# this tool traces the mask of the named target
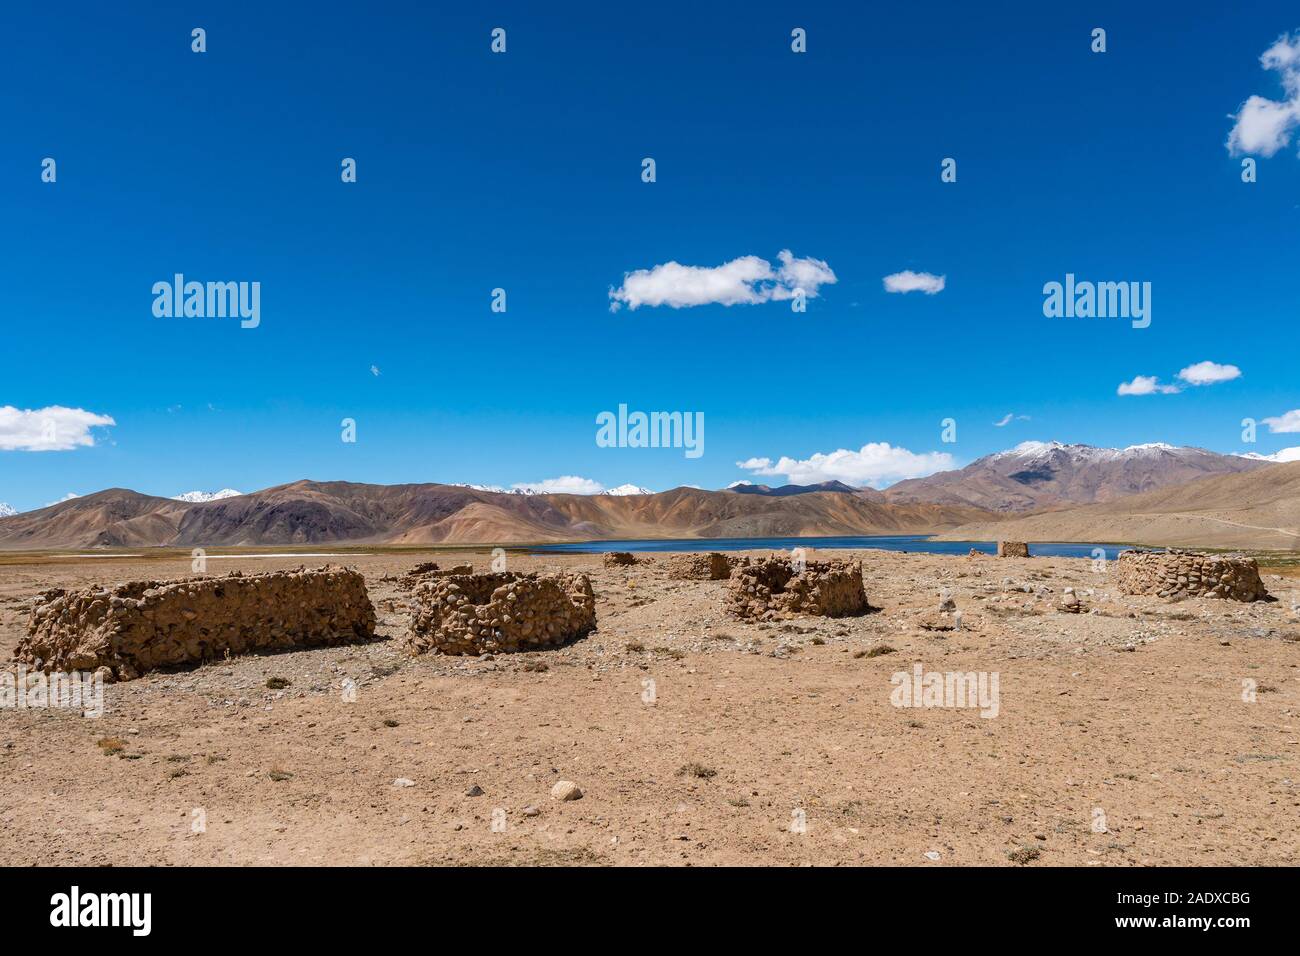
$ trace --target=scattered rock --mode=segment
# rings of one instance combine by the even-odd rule
[[[554,785],[551,790],[551,795],[552,799],[562,802],[577,800],[583,798],[583,791],[579,788],[577,784],[571,781],[561,780]]]

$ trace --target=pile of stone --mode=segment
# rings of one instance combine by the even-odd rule
[[[1087,606],[1080,598],[1073,587],[1065,587],[1060,602],[1060,607],[1063,612],[1070,613],[1084,613],[1088,610]]]
[[[939,593],[939,604],[936,611],[922,612],[917,619],[917,625],[921,628],[928,631],[951,631],[960,630],[962,626],[962,613],[958,608],[952,590],[945,587]]]
[[[376,619],[363,576],[355,570],[327,567],[246,575],[237,571],[223,577],[197,577],[168,581],[137,581],[113,587],[93,586],[78,590],[53,589],[38,596],[31,610],[27,636],[18,642],[16,660],[45,671],[88,671],[108,667],[115,679],[130,679],[152,669],[194,664],[234,655],[353,643],[373,639]]]
[[[1027,558],[1030,556],[1027,543],[1016,541],[997,541],[997,557],[1004,557]]]
[[[1268,598],[1268,593],[1259,575],[1257,561],[1242,554],[1216,555],[1178,550],[1160,551],[1131,550],[1120,553],[1117,564],[1117,581],[1121,593],[1136,595],[1154,595],[1164,598],[1209,597],[1251,602]]]
[[[421,562],[406,572],[397,584],[398,590],[411,591],[425,578],[443,576],[454,574],[473,574],[472,565],[468,564],[454,566],[448,569],[441,569],[437,562]]]
[[[735,567],[749,565],[749,558],[727,555],[717,552],[689,553],[673,555],[666,563],[669,578],[681,580],[721,580],[729,578]]]
[[[408,645],[412,653],[472,654],[524,651],[563,645],[596,629],[595,600],[588,575],[563,573],[551,574],[501,572],[433,577],[424,579],[415,589],[416,606],[412,614]]]
[[[605,567],[609,567],[632,566],[640,564],[649,563],[649,558],[639,558],[635,555],[629,552],[606,552],[603,557],[603,562]]]
[[[739,618],[770,620],[798,615],[813,615],[836,617],[864,613],[869,607],[863,585],[861,562],[836,561],[796,563],[788,558],[774,557],[736,567],[729,579],[726,601],[728,610]]]

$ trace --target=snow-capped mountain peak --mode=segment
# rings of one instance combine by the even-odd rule
[[[602,495],[611,496],[624,496],[645,495],[654,494],[651,490],[628,483],[601,492]]]
[[[242,496],[243,493],[232,489],[227,488],[214,492],[192,491],[172,497],[176,500],[191,503],[200,503],[219,500],[233,497]]]
[[[0,518],[13,516],[19,513],[16,509],[4,502],[0,502]]]
[[[1025,441],[1011,449],[988,456],[991,459],[1013,459],[1036,460],[1055,455],[1083,462],[1094,462],[1136,458],[1168,453],[1186,456],[1208,454],[1204,450],[1191,447],[1181,447],[1161,442],[1137,444],[1122,448],[1100,447],[1083,444],[1066,444],[1055,441]]]
[[[894,500],[967,505],[1001,511],[1020,511],[1071,504],[1089,504],[1187,482],[1212,475],[1233,474],[1262,466],[1263,462],[1192,447],[1176,446],[1161,442],[1143,443],[1116,449],[1058,442],[1029,441],[1008,450],[980,458],[961,469],[900,482],[889,491]]]
[[[593,482],[589,482],[592,490],[559,488],[551,489],[526,485],[517,485],[509,489],[500,486],[465,483],[453,483],[453,487],[463,487],[473,490],[493,493],[529,496],[549,493],[594,494],[609,496],[625,496],[654,494],[651,490],[631,484],[627,484],[599,491],[594,491],[601,486]]]

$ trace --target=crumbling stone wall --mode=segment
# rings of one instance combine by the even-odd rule
[[[550,574],[501,572],[437,577],[423,580],[414,591],[417,603],[413,610],[408,645],[414,654],[437,651],[447,654],[473,654],[524,651],[561,645],[589,633],[596,627],[595,600],[588,576],[583,574]]]
[[[437,562],[423,562],[416,565],[405,573],[397,585],[399,590],[412,591],[425,577],[435,577],[453,574],[470,574],[474,572],[471,564],[458,565],[448,569],[441,569]]]
[[[1016,541],[997,541],[997,555],[1000,557],[1011,557],[1026,558],[1030,557],[1027,543]]]
[[[219,577],[197,577],[168,581],[136,581],[111,588],[98,586],[75,590],[56,589],[44,592],[33,603],[26,636],[18,644],[15,659],[44,670],[94,670],[107,665],[117,679],[129,679],[155,668],[198,663],[230,655],[365,641],[373,638],[376,619],[363,576],[355,570],[330,567],[245,575],[238,571]]]
[[[1122,593],[1153,595],[1166,598],[1200,596],[1250,602],[1267,598],[1268,593],[1259,575],[1257,561],[1241,554],[1215,555],[1178,550],[1156,551],[1129,550],[1120,553],[1117,564],[1117,582]]]
[[[603,563],[605,567],[632,566],[644,563],[648,563],[648,559],[644,558],[639,558],[635,555],[629,552],[606,552],[603,557]]]
[[[799,614],[837,617],[862,613],[868,609],[860,562],[808,562],[801,573],[790,559],[777,557],[762,560],[735,569],[729,580],[726,603],[730,613],[742,618],[771,619]]]
[[[667,561],[668,576],[673,579],[686,580],[720,580],[728,578],[735,567],[749,564],[749,558],[728,555],[717,552],[689,553],[673,555]]]

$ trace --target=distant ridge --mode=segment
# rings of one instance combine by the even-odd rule
[[[986,539],[993,536],[1026,541],[1125,543],[1171,546],[1234,548],[1292,551],[1300,555],[1300,462],[1268,464],[1244,473],[1216,475],[1185,484],[1100,503],[997,521],[967,524],[939,535],[946,540]]]
[[[749,494],[681,488],[659,493],[604,495],[543,494],[519,495],[441,484],[378,485],[304,480],[247,494],[199,502],[152,497],[124,489],[111,489],[0,520],[0,550],[140,547],[271,546],[322,544],[502,544],[629,537],[659,538],[901,534],[931,533],[992,515],[969,507],[923,504],[888,504],[876,493],[809,492],[785,495]]]
[[[1113,500],[1129,495],[1182,484],[1212,475],[1244,473],[1266,466],[1267,462],[1195,448],[1149,443],[1119,449],[1053,442],[1026,442],[1010,450],[986,456],[961,469],[899,482],[885,492],[887,500],[962,505],[1002,512],[1020,512]]]

